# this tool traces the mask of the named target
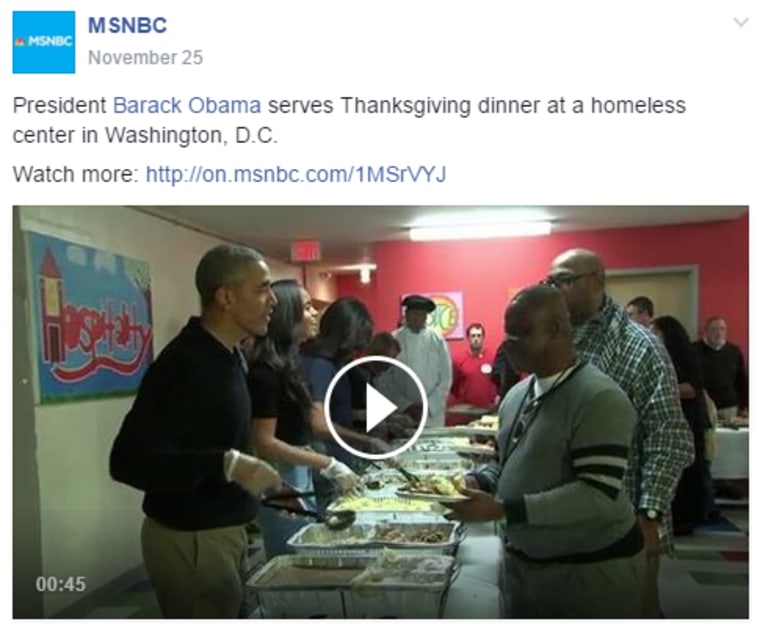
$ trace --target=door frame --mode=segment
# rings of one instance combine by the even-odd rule
[[[687,320],[682,321],[691,338],[699,338],[698,318],[699,314],[699,267],[696,263],[686,265],[645,267],[618,269],[607,269],[605,273],[607,277],[620,277],[665,274],[685,274],[687,277],[691,294],[691,299],[689,316]]]

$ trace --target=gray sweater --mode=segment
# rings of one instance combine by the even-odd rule
[[[615,382],[591,364],[585,364],[574,371],[538,403],[520,437],[514,442],[513,425],[533,397],[533,378],[522,381],[510,390],[500,407],[499,458],[475,474],[482,488],[495,494],[503,501],[507,520],[506,535],[510,546],[535,559],[550,559],[595,552],[614,545],[633,529],[636,520],[632,505],[622,486],[636,414],[628,398]]]

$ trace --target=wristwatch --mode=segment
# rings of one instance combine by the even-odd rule
[[[651,521],[660,521],[661,515],[657,510],[651,509],[647,509],[645,510],[640,510],[640,513],[647,519]]]

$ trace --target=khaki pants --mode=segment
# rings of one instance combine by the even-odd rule
[[[661,618],[661,613],[660,602],[658,588],[658,581],[660,558],[660,554],[655,554],[646,556],[646,569],[644,591],[644,603],[643,618]]]
[[[244,576],[247,559],[247,536],[243,525],[196,531],[180,531],[168,528],[148,517],[143,522],[141,537],[144,563],[157,595],[159,604],[164,618],[239,618],[244,598]]]
[[[569,564],[563,563],[541,564],[523,560],[505,551],[504,577],[513,618],[641,618],[645,568],[645,556],[643,550],[635,556],[581,564]]]

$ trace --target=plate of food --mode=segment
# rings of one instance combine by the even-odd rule
[[[396,495],[402,498],[436,502],[453,502],[469,500],[471,498],[461,494],[458,489],[464,486],[464,481],[462,477],[450,478],[438,476],[421,478],[419,482],[410,482],[401,487],[396,491]]]

